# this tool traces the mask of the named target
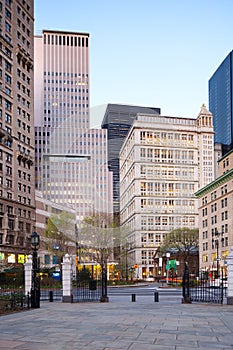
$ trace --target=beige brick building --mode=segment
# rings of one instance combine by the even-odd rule
[[[219,177],[195,193],[199,200],[199,252],[200,266],[201,270],[213,275],[222,270],[226,270],[226,258],[233,243],[233,218],[232,214],[233,204],[233,151],[231,151],[219,160]]]

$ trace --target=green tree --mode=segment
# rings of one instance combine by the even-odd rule
[[[191,263],[194,254],[199,243],[199,233],[198,229],[192,229],[184,227],[185,228],[181,228],[175,229],[166,234],[162,245],[160,246],[159,253],[160,256],[165,255],[166,252],[170,252],[174,254],[183,265],[186,262]]]

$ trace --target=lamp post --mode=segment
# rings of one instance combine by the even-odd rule
[[[37,252],[39,247],[39,235],[34,231],[31,236],[31,245],[33,249],[32,269],[32,276],[31,295],[31,307],[34,308],[40,308],[40,281],[38,276],[36,275],[39,271],[39,261]]]
[[[109,300],[108,296],[107,295],[107,261],[104,248],[102,248],[101,255],[101,278],[102,276],[101,286],[102,294],[100,300],[102,302],[108,302]]]
[[[212,238],[213,247],[215,243],[216,250],[216,254],[217,268],[217,272],[216,276],[218,279],[219,275],[219,263],[221,259],[220,260],[219,253],[219,239],[220,233],[217,231],[215,231],[215,238],[216,239]]]
[[[168,285],[169,281],[169,264],[170,254],[168,251],[166,254],[167,261],[166,264],[166,282]]]
[[[126,242],[126,254],[125,255],[126,259],[125,263],[126,263],[125,269],[126,267],[126,281],[127,283],[129,278],[128,277],[128,242]]]

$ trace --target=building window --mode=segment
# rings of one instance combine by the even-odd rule
[[[50,256],[48,255],[44,255],[44,263],[45,265],[49,265],[50,263]]]

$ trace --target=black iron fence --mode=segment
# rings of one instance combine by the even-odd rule
[[[51,275],[44,276],[42,275],[40,282],[40,300],[43,301],[51,301],[49,302],[56,301],[62,301],[62,283],[60,278],[58,279],[53,278]]]
[[[19,311],[25,309],[29,309],[31,306],[31,300],[29,295],[25,295],[24,292],[20,291],[16,291],[12,292],[1,292],[0,297],[0,314],[3,314],[8,313],[14,311]]]
[[[12,269],[8,271],[0,273],[0,314],[3,314],[24,309],[29,309],[31,305],[30,295],[25,295],[24,282],[24,273],[23,269]]]
[[[188,267],[186,266],[184,271],[183,280],[183,303],[193,302],[212,303],[223,304],[224,299],[227,295],[228,282],[226,274],[222,271],[218,277],[212,278],[203,275],[199,278],[194,279],[190,279],[189,276]]]
[[[85,280],[83,281],[78,281],[76,287],[73,287],[73,302],[96,302],[101,300],[102,292],[102,290],[101,281],[93,280]]]

